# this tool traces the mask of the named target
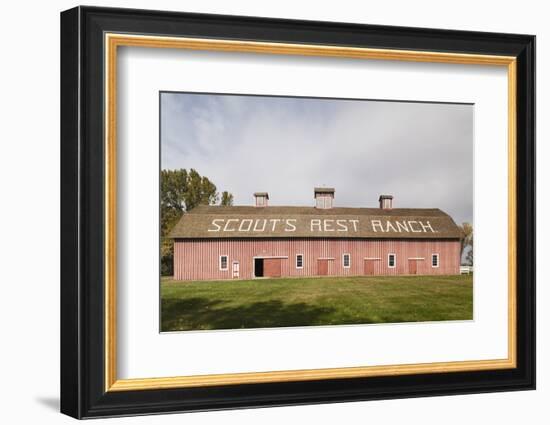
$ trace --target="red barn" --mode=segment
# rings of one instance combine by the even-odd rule
[[[461,244],[462,232],[449,215],[438,209],[392,208],[393,196],[381,195],[379,208],[347,208],[333,207],[334,188],[314,188],[315,207],[268,206],[269,196],[264,192],[255,193],[255,206],[200,206],[183,215],[170,234],[174,241],[174,280],[244,279],[267,277],[389,275],[443,275],[458,274],[460,269]]]

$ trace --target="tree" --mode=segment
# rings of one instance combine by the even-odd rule
[[[474,244],[473,235],[473,226],[469,223],[463,223],[461,227],[464,236],[461,242],[461,259],[466,251],[466,259],[469,265],[473,265],[473,242]]]
[[[168,236],[170,232],[185,212],[189,211],[199,205],[212,205],[216,204],[219,198],[217,191],[216,185],[206,177],[201,175],[194,169],[180,169],[176,170],[161,170],[160,195],[160,220],[161,242],[161,275],[173,275],[173,242]],[[233,195],[227,192],[223,192],[222,201],[224,196],[232,204]]]
[[[233,195],[230,193],[226,191],[223,191],[222,193],[220,205],[225,206],[232,206],[233,204]]]
[[[216,191],[216,187],[207,177],[201,176],[196,170],[191,169],[187,175],[187,184],[184,191],[184,195],[183,199],[185,204],[185,210],[189,211],[199,205],[204,205],[215,204],[218,199],[218,194]]]

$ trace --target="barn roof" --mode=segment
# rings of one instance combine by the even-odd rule
[[[399,208],[386,210],[378,208],[348,208],[340,207],[328,209],[320,209],[312,207],[277,206],[262,207],[246,206],[199,206],[183,215],[168,236],[175,239],[198,238],[267,238],[271,237],[316,238],[399,238],[432,239],[444,238],[458,239],[463,237],[461,229],[457,226],[451,217],[439,209],[425,209]]]
[[[335,189],[334,188],[320,187],[315,187],[314,189],[314,193],[326,193],[333,194],[335,193]]]

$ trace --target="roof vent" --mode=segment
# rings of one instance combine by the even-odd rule
[[[331,209],[333,206],[333,202],[334,198],[335,190],[334,188],[314,188],[315,207],[321,209]]]
[[[393,197],[392,195],[380,195],[379,200],[380,208],[386,210],[390,210],[392,209],[392,205]]]
[[[254,194],[255,202],[255,206],[258,207],[267,207],[268,205],[269,196],[267,192],[255,192]]]

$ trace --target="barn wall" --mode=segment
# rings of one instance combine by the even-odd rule
[[[381,259],[374,264],[374,275],[397,275],[408,274],[408,258],[424,258],[417,261],[417,275],[439,275],[458,274],[460,266],[460,242],[456,240],[410,240],[308,239],[246,240],[207,239],[203,240],[176,240],[174,247],[174,279],[180,280],[232,279],[232,262],[239,261],[239,277],[243,279],[253,278],[254,257],[288,257],[281,259],[281,276],[314,276],[318,274],[318,258],[330,258],[327,274],[335,276],[353,276],[365,274],[364,257]],[[222,272],[219,268],[219,255],[228,255],[228,270]],[[388,268],[388,253],[396,253],[396,268]],[[439,267],[435,268],[431,267],[431,253],[439,253]],[[303,268],[298,270],[295,266],[297,254],[304,254]],[[351,254],[351,263],[349,268],[343,268],[343,253]]]

